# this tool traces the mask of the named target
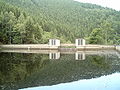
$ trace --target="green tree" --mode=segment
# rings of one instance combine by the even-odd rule
[[[104,40],[102,36],[102,32],[101,34],[102,30],[100,28],[97,28],[93,29],[93,30],[90,35],[89,38],[89,43],[92,44],[103,44],[104,42]]]

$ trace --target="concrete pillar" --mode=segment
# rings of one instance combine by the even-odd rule
[[[52,46],[60,46],[60,40],[56,39],[49,39],[49,45]]]
[[[83,39],[79,38],[81,39],[76,39],[75,42],[76,47],[81,46],[85,46],[85,39]]]
[[[116,48],[116,50],[120,51],[120,45],[117,45]]]

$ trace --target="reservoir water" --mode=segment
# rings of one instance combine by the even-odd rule
[[[6,50],[0,52],[0,90],[120,90],[120,53],[114,50],[90,51],[83,51],[73,52],[45,51],[10,51],[6,51]]]

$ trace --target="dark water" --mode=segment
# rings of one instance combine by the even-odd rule
[[[119,52],[115,51],[83,51],[74,53],[53,52],[47,52],[43,54],[41,53],[20,53],[1,52],[0,55],[0,89],[3,90],[16,90],[20,89],[29,90],[120,90],[120,56]]]

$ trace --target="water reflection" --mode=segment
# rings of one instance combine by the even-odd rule
[[[85,60],[85,53],[83,52],[76,52],[75,55],[75,60]],[[57,59],[56,60],[60,59],[60,52],[58,52],[54,53],[56,52],[51,53],[50,51],[49,56],[50,61],[52,58],[52,60],[55,59],[53,60]]]
[[[59,59],[60,57],[60,52],[56,52],[58,53],[49,53],[49,59]]]
[[[76,52],[75,55],[75,59],[78,60],[85,60],[85,53],[83,52]]]
[[[120,90],[120,80],[119,76],[120,78],[120,73],[114,73],[116,74],[106,75],[108,76],[103,76],[98,78],[85,80],[81,80],[69,83],[67,83],[63,84],[63,83],[61,84],[50,86],[39,87],[31,88],[19,89],[22,90]]]
[[[60,52],[56,51],[52,52],[50,51],[48,52],[44,51],[39,51],[39,53],[36,51],[23,51],[19,51],[19,53],[16,53],[15,49],[13,53],[13,50],[11,54],[10,50],[8,53],[7,51],[3,52],[0,53],[0,89],[5,90],[14,90],[18,89],[23,88],[42,86],[56,85],[56,84],[72,82],[84,79],[89,79],[103,76],[104,75],[108,75],[116,72],[120,72],[120,60],[118,57],[119,53],[118,53],[115,51],[84,51],[65,53],[67,52]],[[50,60],[52,59],[58,59],[56,60]],[[76,61],[76,60],[80,60],[81,61]]]

